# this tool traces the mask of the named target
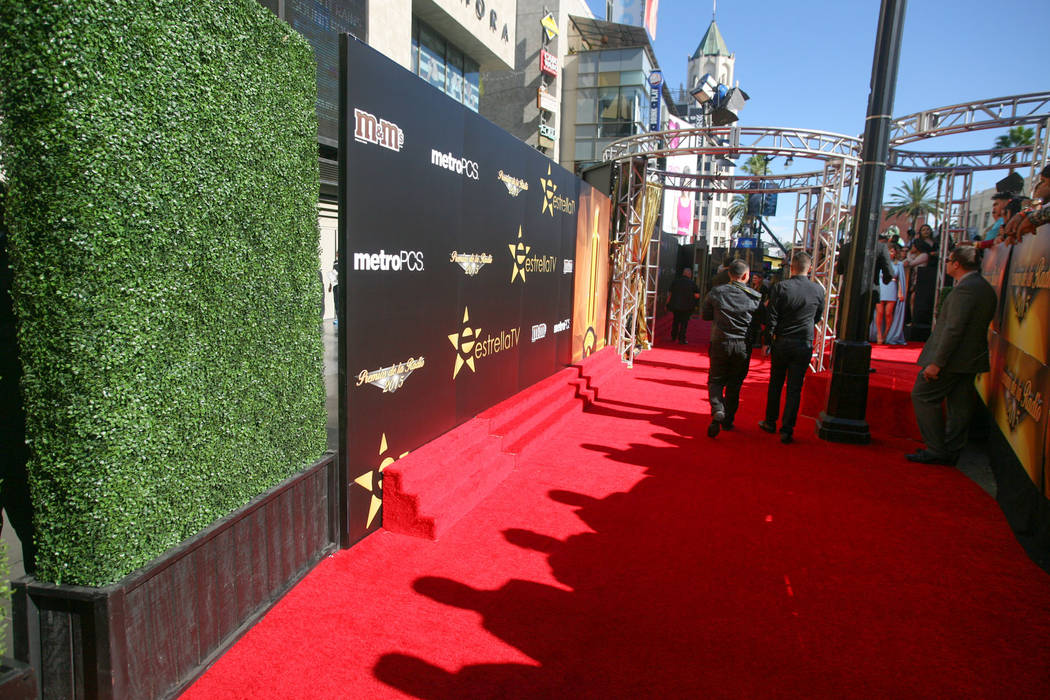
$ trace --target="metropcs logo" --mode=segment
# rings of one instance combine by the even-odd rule
[[[541,213],[549,212],[553,218],[556,209],[564,213],[571,214],[575,213],[576,207],[576,202],[570,198],[556,194],[557,186],[554,182],[551,176],[551,166],[548,164],[548,169],[547,178],[541,178],[540,181],[544,195],[544,199],[542,205]]]
[[[359,142],[375,144],[394,151],[400,151],[404,144],[404,133],[398,125],[376,117],[368,112],[355,108],[354,112],[355,118],[355,130],[354,139]]]
[[[448,337],[457,354],[452,376],[454,380],[465,364],[472,372],[476,372],[475,361],[512,349],[517,346],[520,338],[520,328],[514,328],[499,331],[495,334],[482,335],[482,328],[471,328],[469,321],[469,307],[464,307],[463,326],[459,333],[448,334]]]
[[[474,180],[479,180],[479,167],[477,162],[468,159],[464,157],[456,157],[450,152],[447,154],[432,148],[431,159],[431,164],[465,176]]]
[[[364,253],[354,252],[353,257],[353,269],[357,271],[400,271],[405,270],[413,272],[419,272],[424,270],[424,260],[422,251],[403,251],[388,253],[381,249],[378,253]]]
[[[508,244],[513,263],[511,283],[519,276],[522,282],[526,281],[526,272],[549,273],[555,270],[557,256],[530,256],[531,246],[526,245],[522,239],[522,230],[520,226],[516,244]]]

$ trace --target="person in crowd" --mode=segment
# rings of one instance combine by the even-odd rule
[[[771,291],[767,311],[767,328],[772,341],[770,378],[767,393],[765,419],[758,424],[761,429],[772,434],[777,431],[776,423],[779,415],[781,394],[786,380],[787,389],[779,438],[783,444],[791,443],[798,413],[804,379],[812,356],[814,329],[824,310],[825,288],[808,277],[812,259],[806,252],[795,252],[790,262],[791,277],[775,285]]]
[[[1020,212],[1022,207],[1022,197],[1015,195],[997,193],[993,198],[993,215],[1000,217],[997,222],[1009,221],[1012,216]],[[981,250],[989,248],[1007,240],[1005,229],[999,226],[994,237],[973,241],[960,241],[958,245],[972,245]],[[988,229],[992,231],[993,226]]]
[[[881,344],[888,343],[887,338],[894,323],[897,305],[904,300],[905,278],[903,264],[898,260],[896,251],[900,250],[898,246],[890,245],[887,237],[880,235],[879,246],[886,246],[890,256],[893,273],[893,277],[889,282],[879,281],[879,293],[874,320],[876,343]]]
[[[762,346],[768,345],[766,329],[767,325],[767,305],[771,287],[768,279],[759,271],[753,271],[750,276],[749,286],[761,295],[760,304],[753,317],[754,337],[752,341],[752,345],[756,343]]]
[[[332,293],[335,308],[336,316],[334,324],[337,328],[342,317],[342,300],[340,296],[340,291],[338,275],[339,253],[336,252],[332,268],[329,273],[328,278],[328,291]]]
[[[748,286],[749,268],[745,261],[736,259],[727,266],[730,283],[713,288],[704,299],[702,317],[706,320],[713,320],[709,353],[710,365],[708,383],[712,420],[707,431],[709,437],[715,438],[722,429],[730,430],[738,407],[740,389],[748,369],[749,360],[748,345],[755,332],[753,316],[762,296]]]
[[[907,345],[904,329],[906,306],[903,302],[908,283],[907,272],[903,265],[903,261],[905,254],[902,248],[898,245],[891,245],[889,248],[894,267],[898,293],[897,302],[884,337],[884,342],[888,345]]]
[[[995,219],[991,226],[986,230],[981,238],[982,241],[994,241],[1000,238],[1000,231],[1002,226],[1005,222],[1005,213],[1008,202],[1013,198],[1013,194],[1002,192],[997,192],[992,197],[992,215]]]
[[[1033,233],[1041,226],[1050,222],[1050,165],[1046,165],[1040,173],[1040,178],[1033,191],[1033,202],[1029,207],[1011,217],[1005,227],[1005,236],[1009,242],[1016,243],[1025,235]]]
[[[912,403],[925,448],[906,456],[910,462],[954,465],[965,442],[966,433],[976,400],[974,378],[977,373],[989,371],[987,331],[997,305],[996,291],[978,272],[977,250],[972,246],[959,246],[947,256],[946,272],[954,281],[954,285],[944,301],[931,334],[917,360],[921,368],[911,392]]]
[[[893,269],[888,250],[884,244],[877,242],[875,249],[875,257],[874,274],[870,286],[866,290],[861,300],[862,306],[865,310],[865,315],[870,326],[875,310],[875,303],[879,296],[879,285],[880,275],[882,283],[889,283],[893,278]],[[849,262],[853,240],[851,239],[841,245],[835,267],[836,274],[844,275]],[[858,265],[862,262],[858,259]]]
[[[728,263],[719,265],[711,283],[712,288],[730,283],[730,276],[728,270]]]
[[[939,242],[934,235],[934,231],[929,224],[923,223],[917,233],[909,230],[911,244],[905,264],[906,268],[913,268],[924,267],[930,264],[932,259],[938,255]]]
[[[686,266],[671,284],[668,295],[667,307],[673,314],[671,337],[672,342],[676,341],[680,344],[687,344],[686,332],[691,315],[699,300],[699,292],[692,278],[692,269]]]

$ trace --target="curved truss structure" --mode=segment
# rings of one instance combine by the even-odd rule
[[[808,251],[813,257],[813,274],[826,288],[825,315],[818,327],[811,369],[823,371],[837,328],[838,284],[834,271],[839,229],[848,216],[859,169],[862,139],[823,131],[769,127],[700,127],[698,128],[641,134],[613,142],[604,152],[604,160],[617,162],[620,177],[615,200],[613,289],[610,330],[621,357],[630,364],[637,352],[636,319],[643,313],[651,328],[655,317],[659,240],[659,229],[644,250],[638,243],[641,232],[646,183],[659,183],[665,189],[707,193],[751,193],[754,182],[761,182],[764,193],[798,193],[792,249]],[[942,174],[940,203],[947,234],[942,236],[938,279],[943,279],[947,248],[966,230],[973,172],[1029,166],[1032,176],[1047,162],[1050,137],[1050,91],[993,99],[932,109],[892,120],[888,170]],[[656,159],[664,156],[699,155],[736,157],[756,155],[808,158],[824,162],[824,169],[815,172],[761,176],[714,173],[681,174],[655,169]],[[1037,135],[1032,146],[972,151],[923,152],[903,150],[897,147],[931,138],[986,129],[999,129],[1020,125],[1033,125]]]
[[[838,231],[846,217],[859,170],[861,139],[822,131],[769,127],[700,128],[642,134],[615,141],[605,152],[605,159],[618,161],[620,174],[613,234],[615,268],[610,320],[615,334],[614,342],[622,358],[630,364],[639,347],[635,319],[641,313],[651,328],[655,319],[658,266],[659,235],[654,235],[646,250],[632,243],[640,230],[643,213],[635,209],[643,182],[660,183],[666,189],[705,192],[750,193],[754,184],[761,181],[763,192],[798,193],[800,205],[796,209],[793,248],[810,251],[813,256],[813,275],[825,288],[828,296],[814,351],[813,365],[819,372],[835,338],[838,292],[838,281],[833,273]],[[806,173],[763,176],[672,173],[655,169],[655,159],[667,155],[706,155],[736,157],[756,154],[811,159],[825,162],[823,170]],[[646,281],[644,294],[640,291],[640,280]]]

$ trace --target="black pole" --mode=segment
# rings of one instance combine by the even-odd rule
[[[862,444],[870,441],[870,431],[865,417],[871,353],[868,337],[872,286],[877,228],[880,217],[886,167],[889,151],[889,135],[899,60],[906,0],[882,0],[874,56],[858,186],[858,197],[847,264],[837,339],[833,345],[832,370],[825,411],[821,412],[817,422],[818,437],[829,441]]]

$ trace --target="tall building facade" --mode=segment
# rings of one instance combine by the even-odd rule
[[[517,41],[511,69],[482,72],[483,91],[480,102],[480,113],[511,134],[555,160],[561,149],[564,87],[563,67],[568,52],[570,16],[592,17],[586,0],[517,0]]]
[[[514,69],[517,40],[517,0],[258,0],[308,40],[317,60],[317,99],[320,184],[318,210],[320,237],[320,270],[323,280],[333,266],[337,247],[338,213],[338,169],[337,165],[338,119],[339,34],[348,32],[452,98],[479,112],[483,87],[482,76]],[[330,293],[325,294],[324,318],[334,317],[334,300]]]
[[[644,28],[604,21],[582,16],[570,16],[568,50],[563,69],[562,134],[559,162],[565,169],[578,172],[583,168],[602,161],[604,149],[616,140],[649,131],[650,107],[648,78],[651,72],[659,68],[652,46]],[[664,85],[661,96],[662,104],[670,102],[670,93]],[[662,110],[661,124],[666,124],[667,110]]]

